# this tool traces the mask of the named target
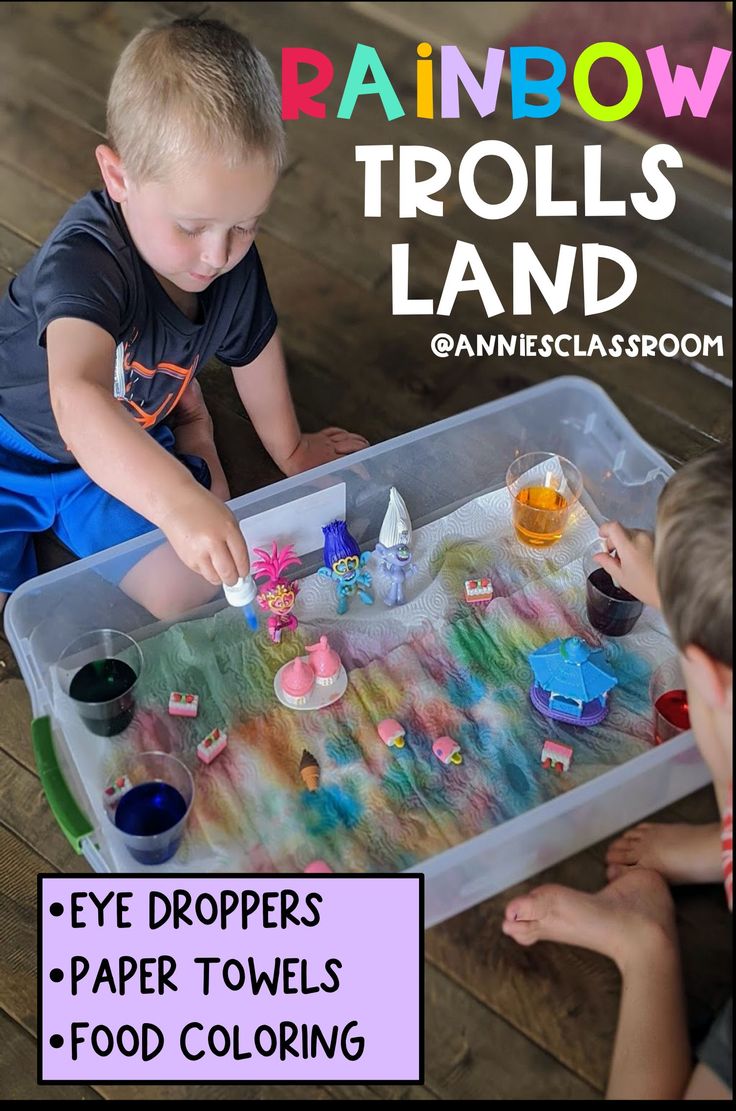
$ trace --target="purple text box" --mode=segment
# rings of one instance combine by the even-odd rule
[[[247,876],[243,877],[47,876],[39,877],[39,1082],[131,1082],[422,1082],[422,878],[420,874],[393,876]]]

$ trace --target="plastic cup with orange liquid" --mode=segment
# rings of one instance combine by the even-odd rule
[[[527,545],[534,547],[547,547],[558,541],[562,536],[571,513],[583,492],[582,474],[572,462],[556,454],[536,452],[523,455],[514,460],[507,472],[507,486],[511,498],[513,523],[518,538]]]

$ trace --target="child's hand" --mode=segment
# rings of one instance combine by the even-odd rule
[[[171,509],[161,521],[160,526],[180,560],[214,586],[224,584],[231,585],[249,573],[249,559],[247,547],[240,529],[231,511],[214,494],[196,485],[188,494],[186,502]]]
[[[350,433],[342,429],[330,427],[314,434],[302,435],[299,445],[282,466],[282,470],[289,477],[325,463],[333,461],[343,456],[363,449],[369,446],[368,441],[359,435]]]
[[[601,526],[599,533],[606,541],[610,549],[615,549],[616,555],[602,553],[596,554],[595,559],[621,587],[644,603],[659,609],[661,605],[657,587],[654,560],[654,537],[644,530],[629,530],[617,522],[607,522]]]

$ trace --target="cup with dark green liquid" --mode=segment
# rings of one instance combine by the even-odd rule
[[[60,684],[83,723],[93,734],[106,737],[116,736],[126,729],[135,715],[135,689],[142,670],[143,658],[139,645],[129,635],[113,630],[97,630],[80,636],[64,650],[58,664]]]

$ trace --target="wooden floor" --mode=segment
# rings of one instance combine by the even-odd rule
[[[312,46],[329,54],[343,78],[356,42],[375,44],[408,112],[390,125],[367,107],[350,122],[334,119],[342,87],[329,91],[327,120],[300,120],[289,127],[290,161],[259,242],[284,335],[299,415],[306,429],[341,423],[376,442],[559,374],[582,374],[601,384],[647,440],[676,465],[731,435],[730,188],[719,176],[693,164],[679,173],[677,211],[664,223],[650,223],[633,214],[615,220],[534,218],[531,208],[489,226],[467,211],[455,184],[445,190],[445,219],[398,220],[396,166],[386,176],[383,220],[362,219],[362,179],[352,151],[356,143],[427,144],[441,148],[456,165],[465,149],[484,137],[507,140],[531,163],[535,144],[555,145],[555,197],[582,197],[582,146],[604,145],[604,197],[615,198],[643,188],[639,161],[646,142],[623,128],[601,127],[572,110],[547,121],[512,121],[506,95],[491,120],[479,121],[469,109],[456,121],[412,119],[415,44],[423,38],[461,45],[471,60],[482,58],[496,31],[506,34],[514,5],[215,3],[207,7],[249,33],[278,70],[281,45]],[[35,883],[37,873],[80,869],[43,799],[31,752],[29,700],[8,646],[0,635],[0,1089],[5,1099],[279,1099],[596,1099],[604,1090],[617,1011],[618,977],[609,962],[585,951],[541,944],[525,951],[503,937],[499,923],[509,892],[428,931],[426,950],[426,1086],[330,1088],[71,1085],[41,1088],[35,1085],[36,983]],[[0,6],[0,274],[4,284],[25,263],[72,201],[98,182],[92,150],[104,133],[104,99],[116,57],[133,32],[164,10],[199,11],[201,3],[6,3]],[[501,300],[511,313],[512,242],[528,239],[549,268],[560,244],[599,240],[627,251],[636,261],[640,281],[635,295],[610,315],[585,318],[579,278],[568,308],[555,317],[537,304],[532,318],[485,318],[474,295],[461,297],[451,320],[391,316],[391,242],[411,242],[412,295],[438,298],[454,244],[460,238],[478,244]],[[723,358],[632,360],[599,356],[569,360],[434,358],[428,339],[441,332],[663,333],[724,335]],[[731,988],[730,922],[720,890],[679,889],[676,898],[693,1035],[700,1035]],[[279,477],[242,415],[226,368],[213,366],[202,375],[234,496]],[[539,877],[594,891],[604,883],[604,845],[597,845]],[[669,820],[714,820],[717,813],[709,790],[668,809]],[[504,183],[487,169],[478,186],[490,200]]]

